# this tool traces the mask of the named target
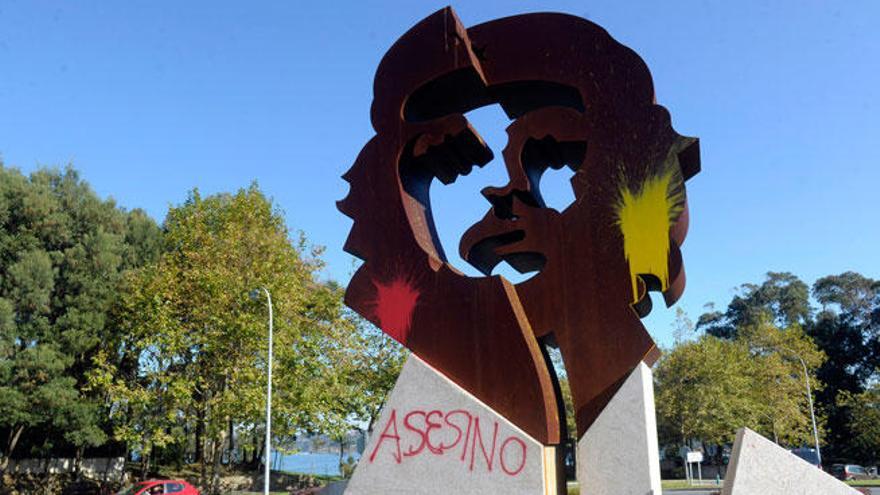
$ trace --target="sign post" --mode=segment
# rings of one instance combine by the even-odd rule
[[[689,483],[693,484],[693,469],[691,468],[691,464],[696,464],[698,481],[700,483],[702,483],[701,466],[702,461],[703,463],[703,453],[699,451],[692,451],[686,453],[686,470]]]

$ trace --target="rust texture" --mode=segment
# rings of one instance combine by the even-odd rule
[[[375,132],[345,176],[351,191],[338,208],[355,221],[344,248],[364,261],[348,287],[345,303],[539,441],[556,445],[565,434],[558,389],[544,346],[559,346],[567,370],[580,437],[606,405],[623,380],[641,360],[651,365],[660,354],[639,319],[650,311],[649,290],[661,291],[668,306],[677,300],[685,287],[680,247],[687,230],[688,218],[684,182],[700,170],[698,141],[675,133],[667,110],[655,102],[651,75],[641,58],[592,22],[564,14],[528,14],[495,20],[466,29],[449,7],[429,16],[409,30],[387,51],[376,73],[371,118]],[[489,162],[495,156],[463,114],[489,104],[499,104],[511,120],[502,156],[510,179],[507,184],[482,190],[489,208],[483,219],[466,231],[458,247],[463,258],[487,276],[470,278],[448,264],[433,223],[429,191]],[[539,187],[542,172],[563,167],[572,169],[575,201],[561,212],[545,206]],[[490,272],[503,260],[522,272],[540,272],[518,286]],[[652,246],[655,252],[646,253],[661,263],[640,262],[641,250]],[[645,240],[652,230],[642,228],[651,217],[661,233]]]

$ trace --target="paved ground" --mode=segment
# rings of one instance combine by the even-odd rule
[[[710,495],[717,492],[717,490],[664,490],[664,493],[668,494],[673,493],[680,495]],[[880,487],[871,487],[869,492],[873,495],[880,495]]]

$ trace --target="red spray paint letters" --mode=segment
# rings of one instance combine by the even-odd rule
[[[528,451],[526,442],[516,434],[499,436],[499,424],[496,420],[490,424],[477,415],[462,409],[448,411],[436,410],[413,410],[398,413],[397,409],[392,409],[379,437],[368,458],[371,463],[380,455],[390,455],[397,464],[402,464],[409,458],[424,456],[450,457],[466,466],[469,471],[482,470],[489,472],[501,471],[510,476],[518,476],[525,467]]]

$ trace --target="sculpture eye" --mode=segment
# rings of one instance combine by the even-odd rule
[[[564,210],[575,201],[575,195],[571,184],[571,180],[577,171],[567,167],[561,167],[557,169],[549,168],[545,170],[540,180],[540,190],[542,198],[546,207],[552,208],[560,212]]]
[[[415,197],[420,197],[427,194],[430,183],[434,178],[447,185],[453,183],[458,177],[470,174],[474,166],[481,167],[493,159],[493,152],[470,125],[461,129],[441,134],[423,134],[412,140],[406,147],[400,162],[400,174],[405,190]]]
[[[576,200],[570,181],[583,162],[587,145],[585,141],[566,141],[560,142],[551,136],[547,136],[541,139],[530,138],[524,143],[521,158],[522,164],[530,183],[532,195],[537,202],[536,206],[553,208],[561,212]]]

